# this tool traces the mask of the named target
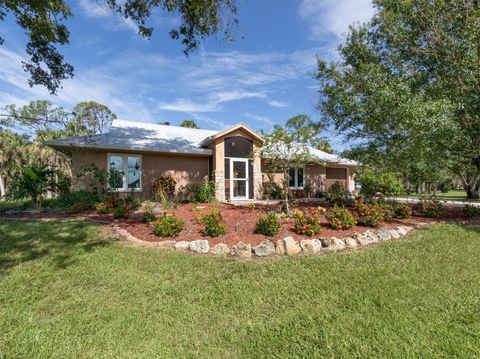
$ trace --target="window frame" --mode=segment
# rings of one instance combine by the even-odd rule
[[[142,192],[142,177],[143,173],[142,162],[142,154],[124,153],[107,153],[107,173],[109,173],[110,167],[111,157],[114,156],[122,157],[123,167],[122,184],[124,185],[120,188],[110,188],[107,178],[107,186],[109,191],[118,192]],[[128,188],[128,157],[135,157],[139,158],[140,170],[139,168],[140,173],[139,180],[139,188]]]
[[[293,167],[295,176],[293,177],[294,185],[295,186],[290,186],[290,180],[292,179],[289,173],[288,184],[289,185],[288,188],[290,189],[297,190],[304,189],[305,181],[305,166],[301,166],[303,167]],[[298,186],[298,170],[301,169],[302,169],[302,186]],[[290,170],[293,168],[289,168],[288,172],[290,173]]]

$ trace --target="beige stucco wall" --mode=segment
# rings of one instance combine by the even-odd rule
[[[252,135],[247,131],[240,128],[231,132],[230,132],[219,138],[215,139],[209,147],[213,152],[212,173],[213,171],[216,193],[216,200],[225,201],[225,187],[224,158],[224,139],[229,137],[240,136],[247,138],[253,141],[253,166],[254,172],[253,176],[254,194],[254,199],[260,199],[262,195],[262,174],[261,169],[260,146]]]
[[[208,157],[159,154],[131,152],[119,152],[78,150],[72,152],[72,172],[73,176],[72,183],[72,189],[76,190],[88,187],[88,179],[84,178],[76,178],[82,168],[94,163],[101,169],[107,169],[107,157],[108,153],[114,153],[125,154],[129,153],[141,156],[142,183],[140,195],[145,198],[151,197],[151,183],[153,178],[160,175],[172,175],[177,182],[176,186],[177,190],[190,183],[194,183],[201,182],[204,177],[208,176]]]
[[[343,166],[329,165],[327,166],[331,168],[341,168],[346,169],[347,175],[345,179],[327,179],[326,172],[326,166],[315,164],[306,164],[304,167],[304,186],[309,185],[311,188],[311,195],[313,196],[320,191],[325,191],[334,183],[338,181],[341,183],[351,192],[355,189],[355,184],[353,176],[353,168]],[[283,173],[272,173],[270,176],[279,186],[283,186],[284,178]],[[263,161],[262,165],[263,173],[263,180],[264,182],[268,181],[268,166]]]

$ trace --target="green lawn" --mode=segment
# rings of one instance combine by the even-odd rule
[[[439,192],[436,193],[436,197],[440,199],[451,200],[457,200],[466,201],[467,199],[467,195],[465,191],[459,190],[453,190],[445,193]],[[404,197],[418,198],[418,194],[412,193],[414,194],[407,195]]]
[[[433,358],[444,357],[479,358],[480,352],[480,229],[443,224],[421,230],[404,240],[384,243],[368,250],[335,255],[245,261],[183,254],[161,249],[140,248],[99,240],[99,227],[75,221],[55,221],[39,223],[0,222],[0,358],[178,358],[191,357],[218,358],[241,357],[255,358],[266,357],[284,358],[299,357]]]

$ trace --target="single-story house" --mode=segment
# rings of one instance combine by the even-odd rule
[[[71,156],[72,160],[72,190],[84,189],[87,185],[86,181],[76,175],[85,167],[93,163],[101,170],[115,170],[120,173],[115,190],[122,192],[135,192],[145,199],[151,195],[151,183],[153,178],[160,175],[171,175],[177,180],[177,189],[189,184],[200,182],[206,177],[214,180],[217,200],[229,200],[262,199],[262,186],[267,177],[266,163],[261,157],[261,149],[264,142],[261,136],[242,123],[220,131],[187,128],[162,124],[156,124],[119,120],[114,120],[108,133],[91,136],[46,141],[46,144]],[[358,163],[312,148],[309,153],[319,159],[317,163],[307,163],[301,168],[291,168],[289,187],[299,190],[307,186],[313,193],[326,190],[332,183],[339,181],[350,191],[355,190],[353,171]],[[281,173],[268,176],[280,184],[283,180]]]

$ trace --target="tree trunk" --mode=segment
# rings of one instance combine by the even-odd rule
[[[5,186],[4,181],[2,175],[0,175],[0,201],[3,201],[6,193],[5,192]]]
[[[469,178],[465,176],[462,177],[462,182],[465,190],[467,194],[467,198],[470,199],[479,199],[480,195],[480,175],[477,175],[472,178]]]
[[[284,186],[283,184],[285,200],[286,213],[289,214],[290,212],[289,206],[288,189],[289,177],[288,171],[284,171]]]

